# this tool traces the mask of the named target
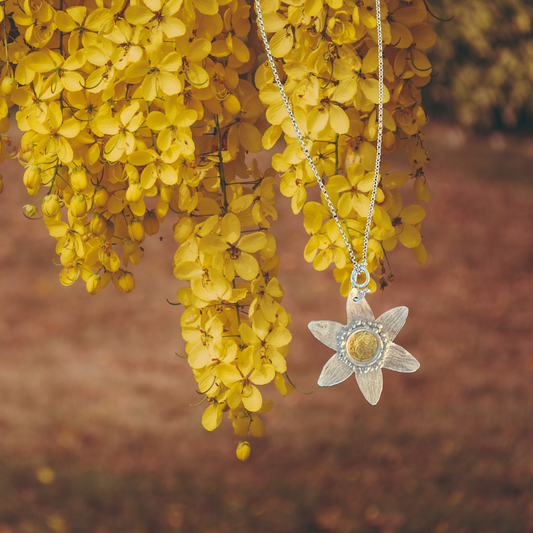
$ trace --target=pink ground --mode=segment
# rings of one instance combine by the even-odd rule
[[[199,425],[203,407],[189,407],[199,400],[188,364],[173,353],[184,353],[179,324],[181,308],[168,305],[178,286],[170,265],[175,248],[170,226],[145,244],[146,255],[135,270],[137,289],[125,296],[111,287],[91,298],[81,281],[68,289],[59,285],[53,242],[42,223],[24,219],[20,207],[28,201],[18,165],[2,163],[5,185],[0,208],[0,533],[81,532],[317,532],[525,533],[533,531],[533,359],[532,355],[533,289],[533,189],[530,181],[533,162],[533,139],[498,134],[467,139],[457,127],[435,124],[428,128],[431,163],[427,174],[434,195],[422,233],[431,258],[421,269],[408,249],[389,254],[396,280],[383,294],[368,298],[377,314],[395,305],[408,305],[411,316],[397,340],[419,359],[423,367],[413,376],[385,371],[384,395],[376,408],[366,404],[353,380],[331,389],[318,389],[316,379],[331,352],[312,337],[305,324],[314,319],[345,321],[344,303],[330,271],[317,273],[302,258],[306,238],[301,219],[290,212],[288,200],[280,196],[276,232],[281,258],[280,278],[286,293],[285,304],[293,317],[289,375],[311,397],[296,393],[284,400],[271,388],[275,409],[264,417],[267,433],[263,439],[253,439],[252,459],[243,465],[234,456],[235,440],[229,423],[210,434]],[[42,484],[35,474],[43,467],[51,468],[56,475],[52,484]]]

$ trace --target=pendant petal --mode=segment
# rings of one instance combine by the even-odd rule
[[[358,293],[358,289],[352,289],[348,295],[347,304],[347,324],[349,325],[357,319],[374,320],[374,316],[372,311],[369,305],[364,298],[360,301],[356,302],[354,298]]]
[[[320,321],[313,321],[309,323],[308,327],[311,332],[318,340],[331,349],[336,350],[337,348],[337,336],[338,334],[344,326],[341,324],[333,321],[324,320]]]
[[[323,368],[318,380],[318,385],[323,387],[336,385],[346,380],[353,372],[351,368],[338,359],[338,355],[336,352],[328,361]]]
[[[421,366],[417,359],[401,346],[392,343],[387,349],[383,367],[384,368],[398,372],[407,373],[415,372]]]
[[[383,325],[384,331],[389,341],[393,341],[404,325],[408,314],[408,308],[404,306],[400,306],[389,310],[382,314],[377,320],[377,322]]]
[[[383,387],[383,378],[381,369],[377,369],[366,373],[355,373],[357,382],[362,393],[366,400],[372,405],[376,405],[380,398]]]

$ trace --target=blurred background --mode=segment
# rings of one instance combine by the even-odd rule
[[[170,266],[175,249],[171,227],[163,227],[162,239],[147,240],[145,257],[135,271],[137,288],[126,296],[111,287],[91,298],[81,282],[69,288],[61,287],[53,260],[55,243],[41,223],[24,219],[20,207],[28,202],[18,163],[1,164],[6,186],[0,204],[0,533],[164,533],[178,531],[197,533],[301,533],[327,531],[346,533],[527,533],[533,531],[533,333],[533,246],[531,236],[533,217],[533,136],[531,129],[533,70],[532,6],[527,1],[435,0],[430,7],[439,18],[452,20],[435,24],[440,40],[431,53],[436,75],[424,93],[431,121],[426,129],[431,160],[427,175],[433,195],[423,233],[430,260],[421,269],[408,249],[389,254],[396,281],[383,293],[368,298],[376,314],[398,305],[408,305],[411,316],[397,340],[421,361],[421,369],[411,376],[384,371],[384,393],[377,407],[366,404],[353,379],[331,389],[318,389],[315,381],[331,352],[308,333],[307,323],[318,318],[345,322],[344,302],[330,271],[317,273],[302,258],[306,239],[301,217],[293,216],[287,198],[278,197],[279,219],[273,229],[278,241],[286,306],[293,316],[289,376],[302,391],[284,399],[272,388],[275,409],[265,416],[266,437],[252,440],[252,455],[247,464],[238,462],[230,423],[210,434],[200,424],[203,407],[190,407],[199,400],[187,362],[173,355],[184,351],[179,328],[180,308],[171,306],[178,285]],[[404,156],[395,156],[396,169],[404,169]]]

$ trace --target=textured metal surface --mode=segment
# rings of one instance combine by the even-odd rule
[[[357,382],[362,393],[366,400],[372,405],[376,405],[380,398],[383,388],[383,378],[381,369],[377,369],[366,373],[357,373],[355,374]]]
[[[308,324],[308,327],[311,332],[318,340],[331,349],[336,350],[337,346],[337,336],[341,331],[344,326],[341,324],[334,321],[323,320],[319,321],[313,321]]]
[[[362,256],[361,261],[357,261],[352,245],[327,191],[324,183],[308,150],[306,142],[299,128],[290,103],[278,73],[270,48],[265,28],[261,9],[260,0],[255,0],[255,7],[257,15],[257,21],[269,63],[276,83],[303,152],[312,170],[316,180],[326,200],[329,209],[341,235],[356,272],[362,274],[367,265],[367,256],[369,236],[379,179],[381,159],[383,128],[383,102],[384,98],[383,79],[384,75],[383,58],[383,47],[380,0],[376,0],[375,4],[376,10],[378,58],[378,76],[379,94],[377,120],[378,131],[377,135],[375,169],[372,191],[364,236]],[[359,285],[359,289],[366,286],[370,279],[367,275],[364,285]]]
[[[315,337],[330,348],[336,350],[335,355],[331,357],[325,365],[318,380],[318,385],[323,387],[336,385],[347,379],[351,373],[355,373],[357,382],[365,399],[372,405],[376,405],[380,398],[383,386],[382,368],[405,373],[416,371],[421,364],[406,350],[392,341],[404,325],[409,310],[404,306],[391,309],[375,320],[372,310],[366,300],[354,301],[353,297],[358,291],[353,288],[347,300],[347,326],[332,321],[324,320],[310,322],[309,328]],[[357,339],[364,339],[362,346],[358,345]]]
[[[323,387],[336,385],[346,380],[353,372],[351,368],[338,359],[337,354],[334,354],[328,361],[323,368],[318,380],[318,385]]]
[[[391,343],[388,348],[386,353],[386,357],[383,364],[383,368],[384,368],[398,372],[407,373],[415,372],[420,366],[418,360],[402,347],[396,344]]]
[[[403,327],[406,321],[408,314],[408,308],[404,306],[400,306],[389,310],[382,314],[377,320],[377,322],[383,325],[385,333],[387,334],[388,340],[392,342]]]
[[[354,298],[357,295],[358,289],[352,289],[348,297],[346,306],[347,318],[347,325],[352,323],[359,318],[367,320],[374,320],[374,315],[369,305],[365,299],[359,301],[355,301]]]

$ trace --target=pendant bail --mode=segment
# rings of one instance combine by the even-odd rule
[[[370,289],[366,288],[362,289],[357,289],[357,292],[353,299],[354,302],[359,302],[363,300],[365,298],[366,294],[370,292]]]
[[[352,287],[360,289],[365,288],[368,284],[370,280],[370,275],[366,263],[360,263],[355,265],[351,275],[351,281]],[[362,283],[357,281],[358,276],[363,274],[366,276]]]
[[[352,289],[356,291],[356,295],[352,298],[356,303],[364,299],[366,294],[370,292],[367,286],[370,280],[370,275],[366,265],[366,263],[360,263],[355,265],[351,275],[351,279]],[[363,282],[358,282],[358,277],[363,274],[365,277]]]

